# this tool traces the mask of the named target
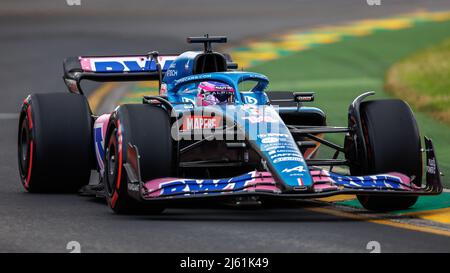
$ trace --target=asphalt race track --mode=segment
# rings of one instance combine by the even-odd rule
[[[82,252],[352,252],[368,252],[366,246],[369,241],[379,241],[383,252],[437,251],[450,252],[450,237],[441,236],[309,211],[307,203],[300,203],[293,208],[253,209],[219,208],[185,209],[170,209],[160,216],[116,216],[103,202],[74,195],[27,194],[19,183],[16,151],[17,113],[24,98],[31,92],[66,92],[61,76],[63,57],[93,54],[121,54],[144,53],[155,49],[161,52],[179,52],[187,48],[184,42],[186,36],[206,33],[226,35],[235,43],[244,38],[260,36],[294,27],[307,27],[325,23],[329,24],[356,19],[374,18],[427,8],[433,10],[450,9],[450,2],[445,0],[433,1],[383,1],[380,7],[369,7],[364,0],[279,1],[263,0],[242,1],[238,0],[217,1],[201,0],[186,1],[102,0],[93,1],[81,0],[81,6],[68,6],[65,1],[38,0],[30,1],[2,0],[0,7],[0,148],[0,252],[68,252],[65,247],[69,241],[79,241]]]

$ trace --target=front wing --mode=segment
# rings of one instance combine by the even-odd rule
[[[257,196],[274,198],[297,199],[316,198],[341,194],[413,196],[426,195],[436,195],[442,192],[441,174],[438,167],[431,140],[425,137],[426,155],[426,181],[425,186],[419,187],[414,184],[414,179],[397,172],[364,176],[351,176],[339,174],[318,168],[310,167],[310,174],[314,182],[312,187],[288,192],[283,191],[270,172],[262,172],[254,171],[235,177],[219,179],[159,178],[144,182],[140,180],[138,147],[130,145],[127,150],[129,161],[123,165],[128,175],[128,194],[141,202],[154,201],[185,200],[194,199],[211,198],[215,199],[232,198],[243,196]]]

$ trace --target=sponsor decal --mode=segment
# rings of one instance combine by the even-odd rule
[[[102,132],[103,130],[103,124],[99,123],[101,124],[95,124],[94,131],[95,150],[97,159],[97,162],[100,169],[101,174],[103,174],[104,166],[103,160],[104,156],[104,141]]]
[[[281,153],[277,151],[278,152],[270,157],[272,159],[280,157],[288,157],[292,156],[299,157],[300,155],[300,154],[294,151],[287,153]]]
[[[277,137],[282,138],[280,137],[287,138],[288,136],[287,134],[277,133],[268,133],[266,134],[260,134],[256,137],[260,138],[273,137]]]
[[[156,64],[155,60],[150,59],[145,56],[134,56],[130,57],[80,57],[80,63],[83,70],[89,72],[133,72],[152,71],[156,71]],[[159,61],[163,70],[167,70],[172,62],[175,60],[176,56],[161,56]]]
[[[273,123],[278,121],[274,118],[270,116],[262,115],[264,116],[255,116],[243,117],[244,120],[249,120],[250,123],[257,123],[264,122]]]
[[[309,101],[307,102],[312,101],[312,98],[310,97],[302,96],[298,96],[297,99],[299,101]]]
[[[273,137],[265,137],[267,138],[263,138],[261,141],[261,143],[266,144],[276,143],[279,142],[279,138]]]
[[[264,146],[260,149],[263,151],[270,151],[274,152],[275,149],[275,152],[278,152],[277,148],[278,149],[287,147],[283,145],[279,145],[278,143],[273,144],[275,143],[270,143],[268,144],[264,144]]]
[[[219,179],[214,181],[202,180],[188,180],[182,179],[184,180],[178,180],[165,183],[161,185],[162,189],[161,195],[167,195],[183,193],[188,192],[199,192],[206,191],[204,192],[212,191],[231,190],[243,187],[248,180],[243,180],[234,182],[227,179]]]
[[[189,103],[191,103],[195,105],[195,103],[194,99],[186,97],[182,97],[182,102]]]
[[[292,168],[286,168],[281,172],[285,173],[298,172],[303,172],[304,170],[304,166],[299,165],[299,166]]]
[[[391,173],[368,176],[347,176],[338,174],[324,170],[312,170],[311,174],[315,183],[327,181],[336,185],[342,186],[348,188],[357,188],[374,189],[387,190],[391,189],[400,190],[411,190],[420,189],[415,184],[411,183],[411,179],[407,176],[399,173]]]
[[[110,114],[104,114],[97,118],[94,125],[94,141],[95,147],[94,147],[98,165],[100,170],[100,172],[103,176],[104,167],[104,163],[103,160],[105,151],[104,150],[105,142],[104,144],[105,139],[104,139],[106,132],[108,121],[109,123]]]
[[[209,74],[197,74],[199,75],[194,75],[185,77],[177,80],[173,83],[176,85],[178,85],[185,82],[193,81],[198,80],[209,79],[213,77],[213,75]]]
[[[295,101],[300,102],[310,102],[314,101],[314,93],[305,94],[307,93],[303,93],[301,94],[294,94],[295,98]]]
[[[303,161],[301,157],[283,157],[281,158],[277,158],[272,162],[275,164],[280,162],[291,161],[303,162]]]
[[[274,192],[280,192],[275,183],[270,173],[266,172],[251,172],[232,178],[214,179],[190,179],[178,178],[174,179],[166,178],[152,180],[145,183],[145,195],[148,197],[154,197],[172,195],[218,194],[222,194],[227,192],[240,191],[251,191],[260,190]]]
[[[169,77],[176,77],[178,73],[177,70],[173,69],[168,69],[170,70],[167,70],[165,75]]]
[[[231,190],[244,187],[247,182],[252,179],[251,175],[250,173],[242,176],[229,179],[203,180],[197,180],[193,179],[191,180],[187,179],[183,179],[172,181],[166,183],[162,183],[160,186],[162,189],[161,195],[189,192],[212,191]]]
[[[246,96],[244,97],[244,101],[247,105],[248,104],[256,105],[258,102],[259,101],[255,98],[251,96]]]
[[[217,128],[221,127],[221,124],[222,118],[218,116],[187,116],[189,117],[184,117],[183,120],[182,130],[187,131],[185,130],[206,129],[210,129]]]

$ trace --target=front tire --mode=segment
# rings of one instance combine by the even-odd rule
[[[413,182],[418,186],[421,186],[422,172],[422,166],[421,143],[418,127],[413,113],[408,104],[401,100],[392,99],[362,102],[360,107],[362,127],[367,149],[367,165],[366,169],[356,175],[362,175],[391,172],[399,172],[415,178]],[[369,210],[380,211],[387,211],[407,209],[415,204],[418,200],[418,196],[401,196],[397,197],[387,196],[358,195],[357,197],[363,207]]]
[[[158,206],[143,204],[128,195],[127,182],[127,175],[123,165],[127,160],[126,149],[128,144],[136,145],[139,150],[141,179],[145,182],[154,178],[169,177],[172,175],[174,162],[173,143],[170,133],[171,126],[169,117],[166,111],[159,107],[148,105],[128,104],[130,105],[123,105],[112,115],[109,123],[106,142],[105,163],[105,171],[104,178],[107,203],[113,211],[120,214],[157,214],[162,212],[165,208]]]

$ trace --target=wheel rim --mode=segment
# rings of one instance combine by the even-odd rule
[[[22,122],[20,131],[18,147],[18,152],[20,171],[22,178],[26,179],[28,175],[29,158],[30,142],[29,131],[27,125],[27,118],[24,118]]]
[[[106,163],[105,174],[107,179],[106,180],[106,186],[108,193],[108,194],[112,195],[116,186],[117,181],[116,177],[117,163],[116,150],[116,146],[114,140],[114,134],[111,138],[108,148],[106,152]]]

